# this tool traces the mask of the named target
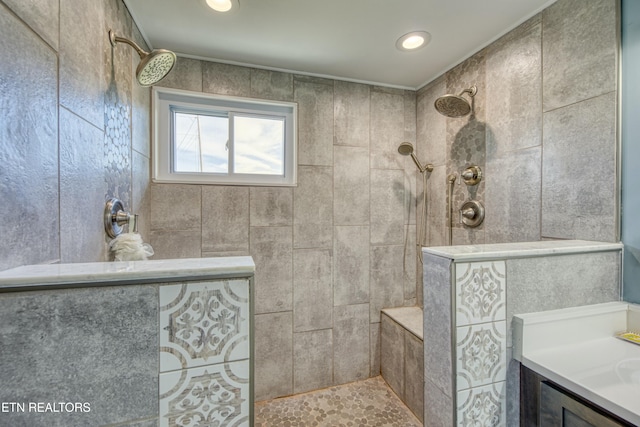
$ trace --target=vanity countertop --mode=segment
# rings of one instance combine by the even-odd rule
[[[32,265],[24,266],[0,272],[0,292],[23,291],[50,288],[77,287],[83,287],[132,283],[148,283],[162,281],[172,282],[189,279],[194,280],[229,277],[245,277],[252,276],[256,268],[252,258],[248,256],[226,257],[157,260],[119,262],[107,262],[60,264]]]
[[[640,319],[640,306],[621,302],[616,302],[583,307],[514,316],[514,357],[524,365],[552,381],[635,425],[640,425],[640,345],[621,340],[613,336],[618,331],[638,328]]]

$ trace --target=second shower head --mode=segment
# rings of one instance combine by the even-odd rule
[[[421,173],[424,173],[425,171],[430,172],[434,169],[432,164],[427,164],[423,167],[420,162],[415,155],[414,148],[412,144],[408,142],[402,142],[398,148],[398,152],[402,155],[410,155],[412,159]]]

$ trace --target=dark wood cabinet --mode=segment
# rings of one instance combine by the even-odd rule
[[[636,427],[632,424],[628,423],[585,399],[566,390],[526,367],[521,366],[521,427]]]

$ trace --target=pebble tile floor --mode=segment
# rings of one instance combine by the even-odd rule
[[[314,426],[325,427],[369,427],[373,426],[406,427],[422,427],[422,424],[394,393],[380,376],[365,380],[283,398],[255,403],[255,427],[310,427]]]

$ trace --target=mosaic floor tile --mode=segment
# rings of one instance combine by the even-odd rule
[[[358,426],[418,427],[423,425],[389,388],[382,378],[379,376],[374,378],[297,395],[261,402],[255,403],[255,427],[272,427],[279,426],[302,427],[343,427]]]

